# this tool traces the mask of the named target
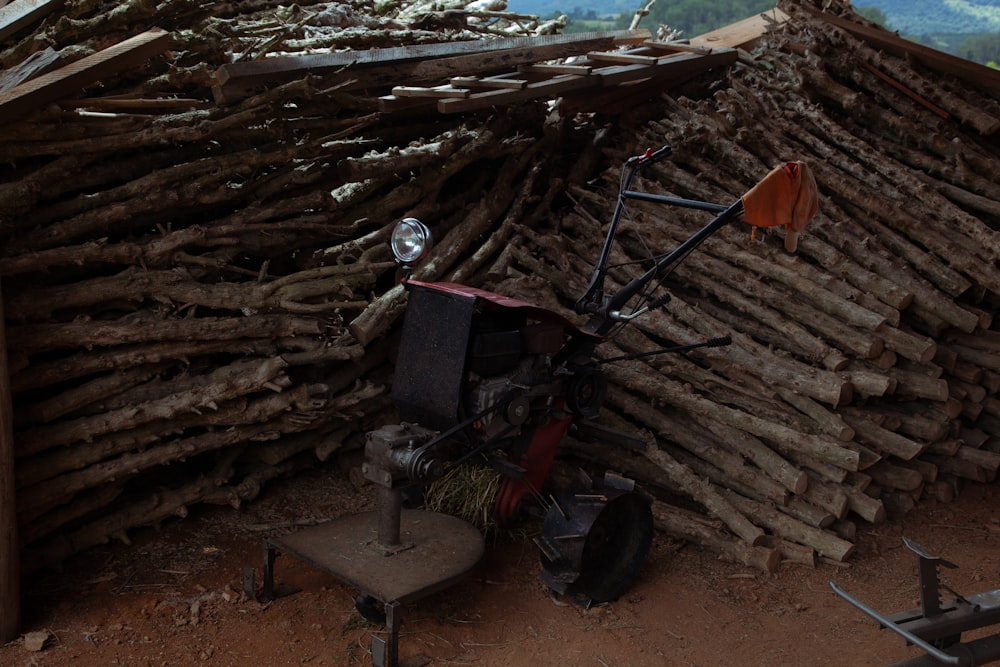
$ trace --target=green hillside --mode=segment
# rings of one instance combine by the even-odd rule
[[[887,17],[887,27],[906,35],[924,35],[944,33],[965,34],[1000,31],[1000,0],[855,0],[854,4],[857,9],[875,7]],[[747,17],[776,4],[772,0],[661,0],[655,4],[648,20],[666,24],[691,36]],[[596,18],[631,14],[646,3],[641,0],[508,0],[508,10],[548,17],[555,13]]]
[[[926,35],[942,33],[965,34],[1000,31],[1000,0],[855,0],[855,8],[876,7],[887,17],[886,27],[905,35]]]
[[[1000,61],[1000,0],[855,0],[855,10],[907,38],[939,50],[976,62],[993,66]],[[679,31],[682,37],[691,37],[716,29],[773,7],[773,0],[659,0],[639,26],[655,32],[662,24]],[[635,9],[645,6],[647,0],[508,0],[508,10],[546,17],[565,13],[570,19],[566,32],[577,32],[628,27]]]

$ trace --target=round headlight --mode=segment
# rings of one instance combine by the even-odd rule
[[[432,236],[428,227],[415,218],[405,218],[398,223],[392,233],[390,243],[393,254],[398,262],[405,264],[410,264],[423,258],[431,247]]]

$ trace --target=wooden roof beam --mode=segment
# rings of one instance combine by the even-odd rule
[[[307,74],[328,75],[348,67],[353,77],[361,70],[388,68],[387,75],[397,77],[402,73],[412,77],[414,70],[422,70],[421,81],[432,75],[436,67],[451,70],[450,75],[472,74],[530,63],[564,58],[618,45],[639,44],[651,37],[648,30],[626,30],[465,41],[369,50],[270,58],[258,61],[234,63],[221,66],[216,73],[217,86],[216,97],[218,101],[228,101],[240,95],[245,88],[283,82]]]
[[[83,87],[129,67],[156,54],[166,51],[169,46],[170,33],[162,29],[154,28],[148,31],[43,75],[22,83],[0,94],[0,122],[22,120],[24,115],[49,103],[67,97],[75,97]]]
[[[0,7],[0,43],[26,28],[40,21],[46,16],[64,5],[64,0],[15,0],[9,4]]]

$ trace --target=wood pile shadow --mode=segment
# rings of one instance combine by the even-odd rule
[[[648,147],[673,146],[674,156],[642,173],[641,189],[729,204],[785,159],[808,161],[820,186],[820,211],[791,255],[781,247],[781,235],[732,226],[706,242],[665,281],[671,303],[621,332],[601,348],[608,357],[730,335],[733,345],[604,365],[612,389],[602,421],[647,437],[645,453],[574,440],[565,454],[634,476],[649,488],[690,502],[655,504],[659,528],[770,571],[782,560],[848,559],[857,527],[911,509],[928,496],[946,502],[966,483],[992,483],[1000,463],[1000,332],[993,318],[1000,300],[1000,200],[996,173],[1000,103],[988,76],[976,84],[888,47],[897,43],[837,4],[826,12],[781,5],[787,17],[731,65],[680,83],[640,82],[597,95],[534,100],[446,115],[431,106],[380,107],[394,85],[434,84],[365,74],[360,66],[318,71],[303,66],[281,81],[225,95],[216,73],[224,66],[282,55],[423,45],[504,36],[538,36],[559,28],[502,11],[387,5],[300,3],[257,2],[71,3],[17,31],[2,33],[0,105],[37,76],[141,35],[169,34],[169,52],[142,53],[84,86],[71,78],[58,100],[43,99],[0,127],[0,258],[14,405],[18,513],[25,571],[55,565],[78,551],[206,503],[239,505],[254,498],[266,482],[361,448],[366,431],[395,418],[388,394],[405,296],[385,241],[398,218],[416,216],[432,228],[438,244],[415,277],[465,282],[567,312],[584,289],[614,202],[621,162]],[[628,267],[679,244],[701,225],[703,214],[631,203],[612,277],[627,281]]]

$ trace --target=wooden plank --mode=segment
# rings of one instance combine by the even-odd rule
[[[405,97],[390,95],[378,97],[378,107],[380,112],[387,113],[416,109],[433,108],[436,102],[434,97]]]
[[[459,87],[497,89],[521,89],[527,86],[528,80],[521,78],[508,78],[516,75],[511,74],[491,77],[453,77],[450,81],[452,86]]]
[[[437,106],[440,113],[458,113],[482,109],[493,106],[514,104],[543,97],[554,97],[568,91],[597,86],[599,82],[594,76],[561,75],[548,80],[529,84],[525,88],[518,90],[509,90],[503,89],[474,94],[466,99],[456,99],[440,100]]]
[[[709,54],[685,53],[670,57],[661,58],[656,65],[626,65],[595,70],[594,74],[600,78],[603,86],[613,86],[633,81],[666,77],[677,78],[685,78],[719,66],[727,66],[737,61],[738,53],[735,49],[718,49]]]
[[[227,64],[216,70],[216,79],[219,85],[275,82],[303,76],[307,73],[322,74],[349,67],[355,68],[376,65],[399,64],[442,58],[470,56],[491,53],[496,55],[511,54],[526,50],[533,53],[527,62],[564,57],[565,47],[576,47],[571,50],[577,55],[595,47],[583,45],[594,42],[609,42],[613,44],[641,43],[650,37],[647,30],[626,30],[478,40],[442,43],[391,48],[271,58],[258,61]],[[545,49],[550,49],[555,55],[545,55]]]
[[[752,45],[769,32],[772,27],[788,20],[789,16],[780,10],[775,8],[721,28],[690,39],[690,45],[713,48],[746,48]]]
[[[0,94],[0,123],[22,119],[25,114],[46,104],[68,96],[74,96],[85,86],[129,67],[158,53],[166,51],[169,46],[170,32],[155,28],[63,67],[28,81]]]
[[[1000,91],[1000,71],[903,39],[896,34],[883,29],[862,25],[843,18],[812,10],[808,10],[816,17],[851,34],[872,46],[892,55],[903,58],[911,58],[926,67],[940,73],[959,78],[974,87],[985,88],[995,92]]]
[[[696,53],[704,55],[712,52],[712,47],[696,46],[691,44],[687,41],[679,41],[663,42],[647,41],[641,45],[652,50],[668,53]]]
[[[738,52],[733,49],[722,49],[702,57],[691,53],[682,60],[673,58],[663,60],[659,66],[643,70],[638,66],[624,66],[595,70],[595,76],[604,80],[604,86],[598,91],[588,91],[584,94],[570,93],[564,96],[562,104],[567,113],[595,111],[607,115],[616,115],[657,95],[662,91],[697,76],[714,67],[728,66],[737,60]]]
[[[392,95],[398,97],[416,97],[439,98],[464,98],[469,96],[471,92],[469,89],[455,87],[451,85],[445,85],[434,87],[421,87],[397,86],[392,89]]]
[[[653,56],[616,52],[592,52],[587,54],[588,60],[594,61],[600,63],[610,62],[611,63],[628,64],[655,65],[657,62],[657,57]]]
[[[587,75],[593,70],[593,66],[549,64],[528,64],[518,66],[518,71],[531,74],[539,74],[551,76],[557,74],[566,74]]]
[[[465,99],[447,99],[438,101],[438,110],[443,113],[456,113],[476,110],[498,105],[514,104],[537,98],[572,93],[588,88],[617,86],[624,83],[668,77],[672,80],[680,80],[717,66],[726,66],[736,61],[738,54],[735,49],[719,49],[708,55],[688,53],[657,59],[656,64],[620,65],[594,69],[590,76],[572,75],[562,75],[543,81],[530,83],[521,90],[496,90],[480,93],[474,93]]]
[[[46,16],[64,5],[64,0],[16,0],[0,8],[0,43],[24,29],[40,21]]]

